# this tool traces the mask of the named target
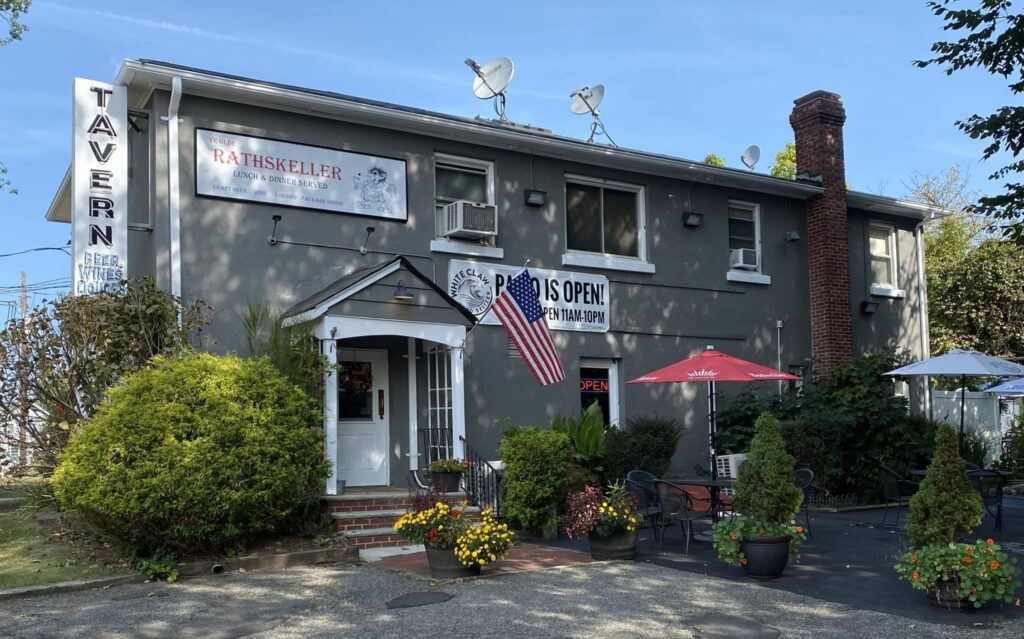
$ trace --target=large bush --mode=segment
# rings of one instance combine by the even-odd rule
[[[765,412],[756,420],[756,433],[752,441],[747,459],[748,463],[735,484],[733,502],[736,510],[745,516],[755,520],[770,523],[786,522],[794,517],[802,502],[802,492],[794,483],[794,458],[787,452],[785,443],[780,433],[779,421],[773,414]]]
[[[504,511],[514,525],[524,530],[539,531],[556,522],[556,508],[562,503],[569,480],[573,453],[570,438],[562,432],[531,427],[509,429],[502,440],[500,447],[504,467],[502,482]]]
[[[907,531],[911,545],[916,548],[928,545],[946,545],[959,541],[981,522],[983,515],[983,507],[980,495],[972,488],[964,462],[959,454],[957,436],[952,427],[943,424],[936,433],[936,449],[925,478],[910,501]]]
[[[234,547],[260,534],[283,532],[313,511],[330,467],[324,458],[320,419],[316,405],[305,392],[287,381],[267,360],[190,354],[177,357],[156,357],[150,366],[127,377],[124,384],[111,390],[110,398],[70,441],[52,478],[61,506],[74,511],[100,531],[143,552],[187,552]]]
[[[613,428],[608,431],[605,440],[606,475],[609,480],[623,479],[630,470],[644,470],[658,477],[663,476],[675,453],[683,430],[678,421],[672,418],[650,415],[630,417],[622,428]]]

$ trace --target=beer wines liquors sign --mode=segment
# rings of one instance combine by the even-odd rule
[[[73,260],[73,294],[91,294],[114,289],[127,275],[127,230],[128,222],[127,199],[127,88],[79,78],[75,78],[73,88],[72,248]]]
[[[407,217],[405,161],[205,129],[196,129],[196,191],[198,195],[284,206],[330,211],[405,221]]]

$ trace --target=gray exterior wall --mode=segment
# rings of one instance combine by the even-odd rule
[[[239,315],[249,301],[284,309],[353,270],[403,254],[444,289],[450,260],[464,257],[429,251],[434,234],[433,154],[439,152],[494,161],[502,263],[560,270],[594,271],[561,265],[565,244],[565,173],[574,173],[645,186],[648,260],[657,266],[655,275],[601,270],[611,281],[611,330],[607,334],[559,331],[553,333],[567,373],[567,382],[540,388],[521,360],[508,357],[505,333],[500,327],[480,326],[467,344],[466,414],[468,439],[483,455],[495,457],[504,424],[547,424],[554,415],[578,411],[578,370],[581,357],[619,359],[621,382],[694,354],[710,344],[728,353],[774,367],[777,363],[776,320],[784,320],[781,367],[808,365],[811,354],[806,241],[784,242],[786,229],[807,236],[804,201],[700,183],[617,171],[508,150],[491,148],[186,95],[181,101],[181,272],[184,298],[202,297],[216,309],[209,348],[219,351],[242,350],[244,342]],[[209,199],[195,196],[194,128],[200,127],[406,159],[409,220],[405,223],[333,213]],[[686,472],[706,458],[706,388],[702,385],[622,385],[621,417],[652,413],[678,417],[687,428],[673,467]],[[151,99],[153,131],[152,230],[131,233],[130,272],[152,274],[161,286],[169,285],[167,189],[167,126],[158,119],[167,109],[168,94],[158,91]],[[727,203],[731,198],[760,204],[763,272],[773,278],[770,286],[727,282],[728,258]],[[916,320],[908,278],[916,278],[912,236],[900,234],[900,277],[907,280],[908,299],[865,320],[855,314],[857,352],[892,343],[915,349]],[[858,305],[864,288],[865,268],[861,216],[851,215],[852,306]],[[405,381],[404,340],[392,345],[392,403]],[[267,242],[274,213],[283,216],[277,232],[278,239],[347,247],[352,250]],[[523,189],[531,186],[548,192],[548,204],[538,209],[523,205]],[[701,227],[683,228],[682,212],[688,210],[704,213]],[[368,226],[375,226],[365,257],[358,252]],[[425,377],[420,370],[420,403],[425,405]],[[420,425],[426,425],[425,406],[421,407]],[[720,388],[725,395],[740,389]],[[778,390],[770,382],[764,392]]]

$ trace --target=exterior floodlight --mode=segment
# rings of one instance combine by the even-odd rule
[[[798,231],[786,231],[784,237],[785,242],[795,242],[800,241],[801,237]]]
[[[685,227],[694,228],[701,226],[703,217],[703,214],[698,212],[685,212],[683,215],[683,222]]]
[[[866,315],[874,314],[878,310],[879,304],[878,302],[870,301],[865,300],[861,302],[860,307],[861,312]]]
[[[547,194],[545,191],[534,189],[525,189],[524,196],[525,204],[531,206],[543,206],[546,202]]]

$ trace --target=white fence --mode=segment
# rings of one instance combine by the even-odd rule
[[[964,395],[964,429],[980,434],[988,442],[988,454],[987,465],[997,460],[1000,452],[1003,433],[1000,412],[1000,402],[997,396],[989,393],[968,391]],[[946,391],[932,390],[933,406],[933,418],[937,421],[948,423],[959,429],[960,422],[961,396],[960,391]]]

